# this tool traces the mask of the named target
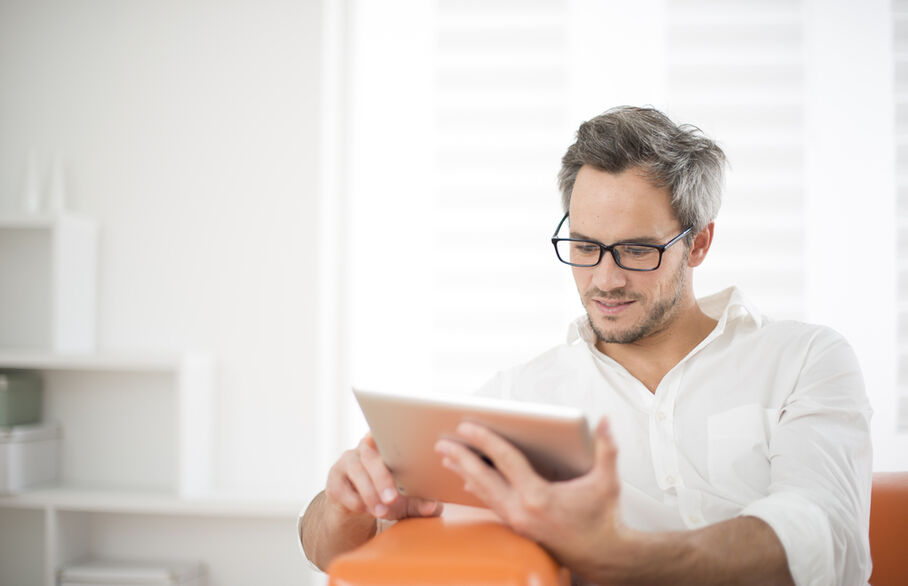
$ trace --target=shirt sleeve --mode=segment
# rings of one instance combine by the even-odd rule
[[[867,584],[871,569],[868,534],[872,461],[870,430],[871,411],[857,360],[852,349],[840,335],[824,327],[810,340],[802,371],[774,426],[769,444],[771,479],[768,496],[753,502],[741,511],[739,515],[759,517],[774,530],[785,550],[791,575],[798,586],[835,584],[844,585]]]

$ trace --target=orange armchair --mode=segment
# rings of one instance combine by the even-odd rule
[[[354,551],[337,557],[328,569],[330,586],[384,586],[399,585],[468,586],[481,584],[487,586],[567,586],[570,582],[570,572],[559,566],[539,544],[518,535],[502,524],[493,522],[455,521],[439,518],[411,518],[399,522]]]
[[[559,586],[569,584],[570,573],[559,566],[540,546],[518,535],[505,526],[494,522],[456,521],[434,518],[401,521],[356,550],[338,557],[328,569],[330,586],[448,585],[527,586]],[[874,567],[870,582],[872,586],[908,586],[908,472],[875,473],[873,479],[870,522],[870,544]]]
[[[901,472],[879,472],[874,474],[873,478],[870,519],[870,543],[873,571],[870,580],[871,586],[901,586],[908,585],[908,471]]]

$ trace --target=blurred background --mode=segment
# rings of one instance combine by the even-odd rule
[[[365,429],[348,388],[469,392],[500,371],[563,341],[569,320],[583,312],[568,270],[557,262],[548,240],[561,215],[555,174],[579,123],[617,104],[652,105],[719,141],[731,163],[710,257],[694,276],[698,296],[736,284],[770,316],[829,324],[856,347],[874,409],[875,468],[908,469],[908,87],[908,3],[896,0],[639,0],[217,0],[0,0],[0,231],[21,225],[31,196],[63,198],[65,212],[98,224],[93,357],[202,353],[212,358],[210,394],[204,404],[206,499],[226,497],[267,504],[239,516],[176,504],[142,509],[143,504],[81,506],[69,495],[59,515],[54,501],[0,500],[0,549],[29,555],[0,558],[0,584],[53,584],[53,567],[70,559],[77,541],[90,553],[203,558],[212,585],[318,583],[296,547],[294,511],[322,488],[328,467]],[[92,399],[97,446],[109,441],[130,451],[130,429],[171,429],[169,403],[127,413],[111,408],[102,394],[68,394],[53,353],[47,407],[63,422],[63,480],[80,478],[66,458],[67,416],[80,425],[70,405]],[[163,482],[111,482],[114,502],[123,488],[179,491],[165,472]],[[152,446],[147,457],[166,466],[181,456],[161,456]],[[181,434],[197,433],[181,410]],[[85,490],[108,490],[97,474]],[[101,381],[129,387],[128,376]],[[18,366],[8,351],[3,366]]]

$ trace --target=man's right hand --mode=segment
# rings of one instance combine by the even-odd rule
[[[376,518],[396,520],[408,517],[418,517],[439,516],[442,511],[442,504],[438,501],[408,497],[399,493],[391,473],[383,461],[371,434],[366,434],[355,448],[344,452],[329,472],[325,493],[330,504],[343,509],[350,514],[370,515]]]
[[[314,498],[300,520],[299,526],[301,542],[308,559],[324,571],[336,556],[351,550],[368,541],[377,531],[377,518],[392,520],[420,516],[439,516],[443,505],[437,501],[407,497],[399,494],[392,476],[382,460],[372,436],[367,434],[354,449],[345,451],[329,471],[326,489]]]

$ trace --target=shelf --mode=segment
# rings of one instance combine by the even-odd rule
[[[57,222],[64,221],[92,222],[87,217],[72,213],[56,214],[0,213],[0,228],[52,228]]]
[[[175,494],[159,492],[136,492],[93,490],[62,487],[53,487],[33,490],[13,495],[0,495],[0,508],[41,510],[49,508],[59,511],[131,514],[155,514],[193,516],[283,518],[295,518],[305,503],[300,501],[239,497],[228,495],[216,495],[194,498],[181,497]]]
[[[179,355],[131,354],[71,354],[47,352],[8,350],[0,349],[0,368],[26,368],[48,370],[107,371],[144,372],[175,372],[181,367],[183,358]]]

